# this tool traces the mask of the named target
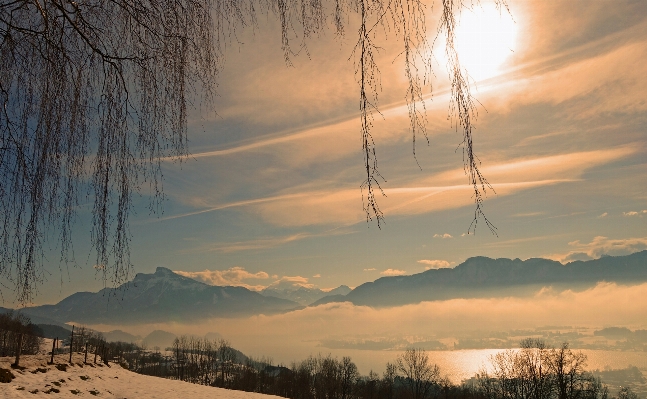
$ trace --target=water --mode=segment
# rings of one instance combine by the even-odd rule
[[[448,377],[453,383],[459,383],[463,380],[471,378],[484,367],[488,367],[490,357],[504,350],[500,349],[478,349],[476,350],[437,351],[428,351],[430,362],[437,364],[440,368],[442,375]],[[587,357],[587,370],[623,369],[634,365],[643,371],[647,370],[647,352],[634,352],[576,349],[575,352],[583,352]],[[321,351],[324,355],[328,353],[339,358],[343,356],[350,356],[357,366],[362,375],[366,375],[371,370],[382,373],[387,362],[394,362],[400,352],[394,351],[379,351],[341,349],[337,350],[327,350]]]

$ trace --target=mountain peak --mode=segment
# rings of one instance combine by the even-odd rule
[[[153,274],[158,275],[167,275],[176,274],[171,270],[169,269],[164,267],[157,267],[155,273]]]

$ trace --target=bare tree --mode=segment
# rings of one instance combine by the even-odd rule
[[[422,349],[408,349],[396,359],[398,372],[404,377],[404,382],[407,387],[410,394],[413,399],[423,399],[428,397],[431,393],[433,388],[440,380],[440,371],[438,366],[430,363],[427,353]]]
[[[570,350],[567,343],[562,344],[560,348],[548,348],[542,340],[529,338],[522,341],[518,350],[508,350],[497,354],[491,358],[492,372],[482,371],[477,377],[480,392],[487,398],[496,399],[569,399],[583,398],[592,399],[607,399],[608,388],[591,374],[585,371],[586,357],[583,353],[576,353]]]
[[[576,392],[583,390],[582,385],[589,382],[588,376],[583,372],[586,365],[586,356],[580,352],[576,353],[570,350],[568,343],[563,343],[560,348],[553,350],[547,361],[547,366],[554,375],[557,394],[557,399],[568,399],[576,397]]]
[[[92,209],[91,243],[96,252],[95,265],[102,273],[104,284],[120,285],[131,273],[129,219],[133,204],[133,193],[148,187],[151,211],[157,211],[162,202],[161,159],[169,156],[181,160],[187,155],[187,111],[192,104],[210,104],[225,46],[238,29],[254,24],[258,13],[275,14],[281,23],[282,48],[287,65],[292,55],[291,34],[299,31],[303,41],[330,25],[337,35],[345,35],[350,13],[356,13],[361,20],[353,53],[360,98],[361,135],[366,173],[362,189],[367,220],[375,218],[379,226],[384,217],[376,201],[382,189],[371,125],[378,108],[380,77],[375,55],[379,49],[374,40],[379,32],[393,32],[401,41],[408,84],[406,90],[414,148],[419,134],[426,135],[423,88],[430,85],[431,59],[425,24],[427,6],[420,0],[309,0],[182,0],[170,1],[149,0],[19,0],[0,2],[0,203],[0,275],[11,282],[19,301],[30,302],[37,284],[43,281],[43,245],[51,239],[60,243],[61,265],[74,261],[71,234],[77,210],[86,197]],[[438,33],[446,37],[452,97],[449,111],[462,135],[465,172],[473,189],[476,207],[472,229],[482,216],[492,232],[494,228],[482,213],[483,196],[491,188],[479,170],[479,162],[473,150],[473,128],[476,112],[467,77],[454,46],[458,14],[474,2],[465,0],[442,0]],[[499,7],[507,7],[504,0],[494,0]]]

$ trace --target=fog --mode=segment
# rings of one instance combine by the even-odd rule
[[[239,319],[214,319],[196,324],[149,324],[133,326],[96,325],[91,327],[104,331],[119,329],[144,336],[156,328],[179,334],[203,335],[209,332],[217,332],[229,340],[232,346],[251,356],[270,356],[275,363],[287,364],[319,353],[351,356],[363,373],[368,373],[368,369],[381,370],[387,361],[392,361],[398,354],[393,350],[375,350],[375,346],[366,345],[367,350],[359,350],[351,345],[345,348],[330,349],[330,342],[369,343],[386,342],[390,345],[404,347],[435,340],[450,346],[457,335],[468,333],[509,330],[514,329],[532,329],[543,326],[571,326],[575,328],[600,328],[608,326],[623,326],[635,329],[644,329],[647,325],[647,283],[630,286],[611,283],[599,283],[595,287],[579,292],[568,290],[559,292],[549,287],[536,291],[533,296],[481,299],[457,299],[378,309],[346,303],[329,304],[271,316],[262,315]]]

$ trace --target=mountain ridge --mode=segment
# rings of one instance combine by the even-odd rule
[[[611,281],[621,283],[638,283],[647,281],[647,250],[624,256],[605,256],[595,260],[570,262],[566,264],[544,258],[531,258],[526,260],[502,258],[494,259],[482,256],[471,257],[454,268],[434,269],[412,275],[383,277],[360,285],[354,289],[342,286],[311,302],[309,307],[336,302],[350,302],[354,304],[375,307],[386,307],[457,298],[476,298],[531,295],[546,285],[561,289],[586,289],[601,281]],[[115,324],[130,324],[152,322],[189,322],[210,318],[244,317],[253,315],[282,313],[304,308],[299,303],[234,286],[213,286],[173,273],[170,269],[159,267],[151,274],[139,273],[130,281],[119,287],[116,291],[105,288],[96,293],[82,291],[71,295],[56,304],[20,309],[24,314],[38,320],[55,320],[59,323],[75,322]]]
[[[65,298],[55,305],[45,305],[24,308],[20,311],[31,317],[45,317],[62,322],[72,321],[85,323],[126,324],[163,321],[188,322],[206,318],[225,317],[241,317],[259,314],[275,314],[301,307],[297,303],[284,299],[267,297],[243,287],[227,286],[213,286],[173,273],[170,269],[159,267],[151,274],[139,273],[130,281],[115,289],[105,288],[95,293],[89,292],[77,292]]]
[[[564,265],[559,262],[542,258],[531,258],[526,260],[502,258],[494,259],[481,256],[470,258],[454,268],[434,269],[416,274],[405,276],[382,277],[374,281],[361,284],[337,302],[348,301],[356,305],[379,306],[396,306],[427,301],[457,298],[456,290],[464,291],[461,297],[470,298],[497,296],[504,294],[513,294],[523,288],[535,286],[539,288],[548,284],[560,287],[581,288],[591,286],[600,281],[628,282],[647,281],[647,249],[630,255],[622,256],[605,256],[595,260],[570,262]]]

